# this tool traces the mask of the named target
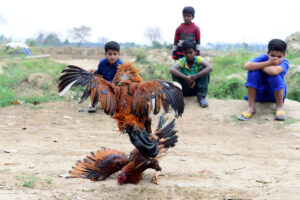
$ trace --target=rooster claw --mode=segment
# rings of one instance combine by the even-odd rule
[[[159,185],[158,181],[158,177],[160,173],[160,171],[159,171],[152,177],[151,182],[152,183],[153,183],[157,185]]]
[[[153,176],[151,180],[151,183],[153,183],[157,185],[159,185],[158,181],[156,176]]]

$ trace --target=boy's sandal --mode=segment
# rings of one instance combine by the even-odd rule
[[[242,112],[242,114],[238,116],[237,117],[238,120],[243,121],[248,121],[248,119],[252,117],[254,113],[250,113]]]
[[[281,110],[276,110],[275,115],[275,120],[283,121],[286,120],[287,116],[286,118],[286,114],[285,111]]]

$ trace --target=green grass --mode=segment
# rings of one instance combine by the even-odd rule
[[[141,70],[141,75],[144,81],[155,80],[162,80],[171,81],[171,75],[169,71],[169,69],[170,67],[165,65],[154,63],[150,63],[148,64],[143,66],[143,67]]]
[[[285,126],[296,123],[300,121],[299,119],[291,118],[293,117],[288,117],[286,120],[282,121],[278,122],[280,123],[275,124],[276,129],[280,130],[284,128]]]
[[[57,63],[49,59],[38,59],[34,60],[30,59],[21,59],[17,60],[11,59],[13,60],[8,61],[6,65],[2,67],[3,72],[0,76],[0,106],[2,107],[10,105],[12,101],[20,100],[26,103],[38,104],[42,102],[46,102],[50,100],[58,100],[63,98],[58,96],[56,86],[60,71],[62,70],[65,65],[60,63]],[[49,83],[43,83],[38,89],[36,84],[28,85],[25,84],[29,75],[37,72],[46,74],[51,76],[53,80]],[[40,94],[35,94],[36,91],[41,91]],[[51,85],[55,86],[55,89],[51,89]],[[25,90],[30,92],[23,94]]]
[[[245,50],[239,51],[230,51],[223,54],[225,55],[215,57],[212,62],[213,71],[211,74],[210,82],[208,92],[208,96],[212,98],[223,99],[241,99],[246,95],[246,90],[244,86],[245,82],[245,75],[247,72],[242,68],[245,63],[250,60],[254,56],[255,52],[249,52]]]
[[[22,182],[22,186],[24,187],[33,188],[36,182],[40,180],[46,182],[47,184],[51,184],[52,182],[52,180],[48,178],[44,179],[41,178],[36,176],[24,175],[19,175],[14,177],[16,178],[14,179],[18,180]]]

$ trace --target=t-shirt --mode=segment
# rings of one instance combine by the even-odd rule
[[[174,59],[177,59],[183,57],[182,45],[184,41],[189,40],[191,40],[195,42],[196,44],[196,48],[197,54],[195,55],[200,55],[200,30],[198,26],[193,23],[188,24],[182,23],[176,30],[174,40],[173,51],[172,55]]]
[[[184,74],[187,75],[192,75],[197,73],[202,70],[203,70],[204,66],[201,64],[204,62],[204,58],[200,56],[195,56],[194,64],[193,64],[191,68],[189,68],[185,57],[182,58],[177,61],[176,63],[179,67],[179,71]]]
[[[112,65],[114,66],[110,66],[107,58],[101,60],[96,71],[96,73],[102,75],[103,78],[111,83],[113,82],[114,77],[117,72],[118,68],[118,65],[122,64],[124,62],[120,59],[119,59]]]

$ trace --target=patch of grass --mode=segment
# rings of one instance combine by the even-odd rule
[[[244,82],[241,80],[237,78],[231,78],[229,79],[211,79],[208,90],[209,92],[209,97],[211,97],[219,99],[243,99],[247,92],[244,86]]]
[[[22,186],[25,187],[33,188],[36,182],[40,180],[45,182],[49,184],[53,183],[52,182],[52,180],[48,178],[44,179],[41,178],[36,176],[24,175],[19,175],[14,177],[16,178],[14,179],[21,181],[22,181]]]
[[[50,84],[46,83],[42,84],[40,88],[36,88],[36,84],[29,85],[23,84],[27,79],[30,74],[39,72],[50,75],[53,79],[52,83],[56,86],[60,72],[65,65],[60,63],[57,63],[49,59],[38,59],[34,60],[30,59],[22,59],[16,60],[8,61],[6,65],[2,67],[3,72],[0,76],[0,107],[11,105],[11,101],[22,100],[26,103],[31,103],[36,104],[47,101],[52,100],[56,100],[63,99],[58,96],[56,88],[51,90]],[[29,93],[23,94],[22,92],[26,89],[30,89],[33,91],[40,90],[42,91],[40,95],[33,94]]]
[[[300,121],[299,119],[296,119],[291,117],[287,117],[287,119],[283,121],[281,121],[275,125],[276,129],[280,130],[284,128],[285,126],[296,123]]]
[[[208,92],[209,97],[221,99],[243,99],[247,91],[244,86],[245,82],[244,78],[232,77],[229,76],[236,75],[241,75],[240,77],[245,73],[248,73],[241,67],[254,56],[254,52],[250,52],[245,50],[240,51],[230,51],[226,53],[222,56],[218,56],[213,59],[212,64],[214,70],[211,74],[210,82]]]
[[[171,81],[171,75],[169,71],[169,68],[171,67],[164,65],[155,63],[151,63],[147,65],[146,66],[145,64],[141,70],[141,75],[144,81],[155,80],[160,80]]]
[[[134,49],[133,53],[136,58],[135,62],[143,64],[147,64],[151,62],[146,59],[147,55],[145,49],[139,48],[135,48],[137,49]]]

